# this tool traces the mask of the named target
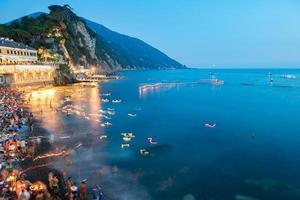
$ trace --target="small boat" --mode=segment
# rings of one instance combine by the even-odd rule
[[[100,140],[108,138],[107,137],[107,135],[101,135],[99,138]]]
[[[127,136],[125,136],[124,135],[123,140],[127,142],[131,141],[132,138]]]
[[[101,96],[110,96],[112,94],[108,93],[105,93],[101,94]]]
[[[111,117],[104,115],[102,116],[106,119],[111,119]]]
[[[106,114],[107,112],[107,111],[100,109],[99,112],[103,114]]]
[[[283,74],[283,78],[290,79],[294,79],[297,77],[295,75],[291,74]]]
[[[121,100],[112,100],[112,103],[121,103],[123,101]]]
[[[104,103],[108,103],[109,101],[109,99],[102,99],[100,100]]]
[[[148,140],[150,144],[155,145],[158,143],[156,142],[155,141],[154,143],[153,138],[150,137],[146,139]]]
[[[111,126],[113,124],[109,122],[107,122],[103,123],[107,126]]]
[[[213,85],[223,85],[224,84],[224,80],[214,79],[212,79],[211,82]]]
[[[145,149],[140,149],[140,154],[145,156],[150,154],[149,153],[146,149]]]
[[[134,114],[128,113],[128,116],[132,117],[136,117],[136,114]]]
[[[123,135],[123,140],[126,141],[131,141],[131,139],[135,137],[132,133],[121,133],[122,137]]]
[[[206,123],[205,126],[207,128],[215,128],[216,126],[215,122],[214,124],[210,124]]]
[[[130,132],[128,133],[121,133],[121,135],[125,136],[132,137],[132,138],[136,136],[132,135],[134,134]]]
[[[129,148],[130,146],[130,144],[121,144],[121,148],[123,149],[124,148]]]
[[[107,111],[107,114],[111,115],[115,115],[115,111]]]

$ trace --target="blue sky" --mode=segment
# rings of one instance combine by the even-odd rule
[[[161,50],[173,58],[189,66],[208,67],[214,66],[219,67],[300,67],[300,0],[294,0],[68,0],[0,0],[1,11],[0,16],[0,24],[15,18],[39,11],[47,11],[47,6],[53,4],[70,4],[78,15],[100,23],[115,31],[139,38]]]

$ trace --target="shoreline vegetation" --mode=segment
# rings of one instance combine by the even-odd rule
[[[63,170],[54,167],[55,162],[63,160],[66,166],[72,166],[72,161],[69,155],[82,145],[78,145],[72,149],[65,148],[61,149],[51,143],[51,133],[46,130],[41,123],[43,119],[43,110],[33,111],[30,105],[30,97],[25,99],[26,90],[14,87],[0,87],[1,107],[0,111],[1,127],[1,162],[0,189],[0,199],[45,199],[49,200],[64,199],[102,199],[102,191],[98,190],[88,190],[85,180],[78,184],[74,183],[71,177],[67,177],[67,172]]]

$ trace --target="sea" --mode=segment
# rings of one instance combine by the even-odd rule
[[[187,70],[141,71],[131,71],[118,73],[121,79],[98,83],[88,83],[42,89],[32,92],[31,106],[33,111],[43,108],[43,116],[35,115],[41,118],[42,124],[51,134],[51,143],[56,149],[63,148],[73,150],[70,156],[71,163],[66,164],[64,160],[57,160],[55,167],[74,179],[78,183],[85,179],[90,189],[96,186],[101,187],[106,200],[295,200],[300,198],[300,69],[189,69]],[[131,133],[130,141],[124,141],[124,133]],[[223,80],[219,82],[210,81],[211,79]]]

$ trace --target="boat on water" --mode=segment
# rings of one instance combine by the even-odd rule
[[[296,75],[290,74],[283,74],[282,77],[288,79],[295,79],[296,77]]]
[[[123,140],[128,142],[129,141],[133,140],[131,139],[135,137],[133,134],[134,133],[121,133],[122,137],[123,135]]]
[[[102,99],[100,100],[104,103],[108,103],[109,101],[109,99]]]
[[[111,111],[109,110],[108,109],[107,114],[111,115],[115,115],[115,111]]]
[[[223,85],[224,84],[224,80],[214,79],[212,79],[211,82],[213,85]]]
[[[154,139],[150,137],[148,138],[147,139],[151,145],[156,145],[158,143],[152,140]]]
[[[111,119],[111,117],[104,115],[102,116],[106,119]]]
[[[206,123],[204,126],[207,128],[215,128],[216,127],[216,123],[212,124]]]
[[[103,123],[107,126],[111,126],[113,124],[109,122],[107,122]]]
[[[124,148],[129,148],[130,146],[130,144],[121,144],[121,148],[123,149]]]
[[[128,116],[132,117],[136,117],[136,114],[134,114],[128,113]]]
[[[224,84],[224,80],[222,80],[218,79],[215,72],[210,72],[209,76],[210,74],[210,79],[209,80],[212,85],[223,85]]]
[[[121,103],[123,101],[121,100],[112,100],[112,103]]]
[[[127,142],[131,141],[132,138],[127,136],[125,136],[124,135],[123,140]]]
[[[99,138],[100,140],[108,138],[107,137],[107,135],[101,135]]]
[[[106,114],[108,112],[102,109],[100,109],[99,112],[103,114]]]
[[[148,151],[145,149],[140,149],[140,154],[144,156],[149,155],[149,151]]]

